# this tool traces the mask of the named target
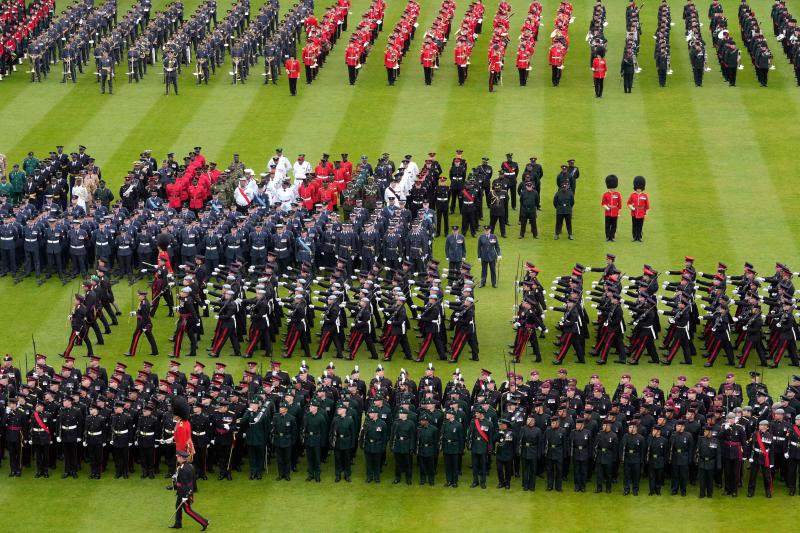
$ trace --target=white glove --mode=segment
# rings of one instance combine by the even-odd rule
[[[168,285],[170,287],[174,287],[175,285],[175,283],[173,282],[169,282]]]
[[[754,462],[752,458],[750,460],[749,458],[749,463],[753,463]]]
[[[217,320],[219,320],[219,315],[215,315],[214,318]]]
[[[597,305],[595,304],[591,304],[591,307],[595,309],[597,308]]]
[[[77,442],[81,443],[79,442],[82,442],[82,440],[83,439],[79,438],[78,437]]]
[[[789,459],[789,454],[787,451],[784,455],[785,459]]]
[[[134,316],[136,315],[136,311],[130,311],[130,316]]]
[[[514,325],[515,328],[518,328],[522,325],[518,322],[515,322]]]
[[[84,441],[83,443],[83,447],[87,447],[88,445],[88,443]]]
[[[656,312],[660,315],[664,315],[664,311],[663,310],[659,310]]]
[[[146,273],[149,271],[146,269],[141,269],[140,272],[142,273]]]
[[[500,260],[502,259],[502,256],[500,255],[498,255],[497,259]]]
[[[213,445],[215,444],[215,439],[211,439],[210,444]]]
[[[62,440],[60,436],[58,436],[57,435],[56,440],[59,444],[60,442],[61,444]]]

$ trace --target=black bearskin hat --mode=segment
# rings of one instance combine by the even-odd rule
[[[613,189],[618,187],[618,178],[617,176],[612,174],[613,175],[608,175],[605,179],[606,187],[609,189]]]
[[[633,186],[634,190],[645,190],[646,181],[644,177],[642,176],[635,176],[633,182]]]

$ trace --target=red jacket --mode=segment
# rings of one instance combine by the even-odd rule
[[[399,54],[394,48],[390,47],[386,49],[384,56],[384,64],[385,68],[390,69],[397,67]]]
[[[601,57],[595,57],[592,62],[593,76],[596,79],[604,79],[606,75],[607,69],[607,64],[605,59]]]
[[[525,48],[521,47],[517,51],[516,65],[518,69],[525,69],[529,68],[531,55]]]
[[[317,55],[315,46],[308,44],[302,49],[302,56],[304,65],[309,67],[314,66],[317,62]]]
[[[643,192],[639,192],[633,191],[628,199],[627,204],[631,211],[631,217],[638,219],[644,219],[649,209],[650,209],[649,198],[647,194]]]
[[[206,189],[198,183],[198,185],[192,185],[188,187],[189,203],[189,207],[192,209],[201,209],[203,208],[207,193]]]
[[[469,48],[466,44],[462,44],[454,48],[454,54],[455,64],[462,67],[467,66],[470,56]]]
[[[603,194],[601,204],[604,209],[605,217],[618,217],[622,202],[621,195],[618,191],[608,191]]]
[[[288,79],[295,79],[299,78],[300,72],[300,63],[295,58],[291,58],[286,61],[285,67],[287,72]]]
[[[421,62],[422,66],[427,68],[431,68],[435,66],[436,53],[434,47],[426,45],[423,49],[421,55]]]
[[[360,54],[361,52],[359,47],[352,43],[346,48],[345,55],[345,61],[347,66],[356,66],[359,64]]]
[[[301,184],[298,188],[298,195],[301,199],[302,204],[305,209],[309,210],[313,209],[314,204],[317,203],[318,198],[317,189],[317,185],[314,183],[310,183],[309,185]]]
[[[561,46],[554,46],[550,48],[549,55],[549,62],[551,66],[562,66],[564,62],[565,49]]]

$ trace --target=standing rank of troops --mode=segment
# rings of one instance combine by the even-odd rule
[[[218,481],[230,481],[246,468],[250,482],[261,480],[273,464],[277,482],[288,481],[305,466],[307,482],[321,482],[325,469],[336,483],[353,481],[353,467],[363,455],[366,484],[391,479],[393,484],[435,485],[444,470],[444,487],[457,488],[463,475],[472,488],[486,489],[492,469],[497,471],[497,490],[510,490],[517,477],[523,491],[535,491],[539,477],[547,490],[560,492],[571,477],[574,492],[586,492],[594,474],[594,493],[618,491],[638,497],[640,488],[652,496],[664,492],[685,497],[694,485],[700,498],[712,498],[716,488],[728,497],[755,496],[760,484],[769,499],[782,483],[790,497],[796,494],[800,461],[800,375],[792,375],[785,389],[774,401],[759,372],[752,371],[744,388],[732,372],[715,388],[706,375],[693,384],[684,374],[663,390],[658,376],[652,376],[639,393],[628,372],[607,387],[595,373],[583,387],[562,368],[550,379],[533,370],[528,379],[508,366],[504,383],[495,382],[491,370],[483,369],[471,388],[457,367],[445,383],[430,362],[416,379],[404,368],[393,381],[380,363],[366,382],[358,365],[340,375],[332,360],[317,379],[303,361],[293,376],[275,360],[265,370],[256,361],[249,361],[238,382],[221,361],[210,368],[198,361],[187,363],[171,359],[167,373],[159,378],[148,360],[137,370],[120,361],[106,369],[100,356],[91,356],[83,372],[72,357],[64,357],[61,368],[51,368],[44,354],[37,354],[33,367],[23,374],[10,354],[4,357],[0,371],[0,460],[8,458],[9,477],[21,477],[29,469],[35,478],[48,478],[60,469],[62,479],[88,473],[90,480],[109,475],[127,480],[139,470],[142,479],[179,477],[175,486],[179,499],[215,474]],[[187,507],[187,514],[205,526],[209,522]],[[186,459],[193,464],[188,474],[183,466]]]
[[[798,27],[796,18],[793,17],[786,6],[784,0],[776,0],[771,11],[771,16],[773,23],[773,28],[775,37],[781,44],[785,55],[793,66],[798,87],[800,84],[800,27]]]
[[[548,62],[551,67],[551,79],[553,87],[557,87],[560,83],[561,78],[567,51],[569,44],[569,25],[575,20],[572,15],[573,11],[573,7],[568,1],[562,1],[557,11],[554,23],[554,28],[550,35],[551,41],[548,57]]]
[[[3,23],[0,27],[0,81],[17,71],[17,65],[22,65],[29,44],[34,41],[44,32],[48,30],[53,20],[53,13],[55,9],[55,0],[37,0],[27,4],[22,0],[3,2],[0,6],[0,19]]]
[[[701,29],[701,25],[696,7],[691,0],[688,0],[683,10],[683,18],[685,23],[686,39],[688,45],[690,62],[692,67],[694,83],[697,87],[702,87],[704,73],[711,70],[707,63],[707,56],[705,42],[702,36]]]
[[[383,53],[383,65],[386,70],[386,77],[389,85],[393,85],[400,75],[400,66],[406,54],[411,47],[411,42],[414,38],[418,26],[417,19],[419,15],[420,7],[417,2],[410,1],[406,6],[400,18],[386,42],[386,48]],[[426,34],[423,49],[423,55],[426,48],[429,44],[430,37]],[[348,55],[348,70],[352,61]]]
[[[354,85],[361,68],[366,61],[368,55],[371,51],[378,36],[383,27],[383,21],[385,13],[385,3],[380,0],[372,2],[355,29],[351,34],[345,53],[345,63],[348,69],[348,74],[350,85]],[[419,8],[418,4],[410,3],[403,15],[406,16],[411,12],[415,21]],[[397,33],[396,29],[393,35]]]
[[[520,86],[525,86],[529,77],[530,71],[532,70],[531,63],[535,49],[535,45],[538,40],[542,8],[541,4],[536,0],[534,0],[529,7],[528,13],[523,23],[519,38],[516,60],[516,66],[518,70]]]

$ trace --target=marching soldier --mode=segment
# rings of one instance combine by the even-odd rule
[[[137,292],[139,303],[136,311],[132,311],[130,315],[136,317],[137,322],[129,350],[123,355],[130,356],[135,356],[140,336],[144,333],[150,345],[151,349],[150,355],[158,355],[158,348],[152,332],[152,321],[150,313],[150,304],[147,298],[147,291],[143,290]]]
[[[108,52],[104,50],[98,64],[101,83],[101,94],[105,94],[106,82],[108,85],[109,94],[113,94],[114,61],[113,59],[109,57]]]
[[[194,502],[193,493],[193,489],[195,485],[195,473],[194,468],[188,460],[189,453],[182,450],[176,452],[177,469],[173,477],[173,482],[176,494],[176,502],[175,523],[169,527],[174,529],[178,529],[182,528],[182,512],[186,512],[188,516],[201,525],[201,531],[205,531],[209,524],[208,520],[203,517],[193,510],[191,506]]]

